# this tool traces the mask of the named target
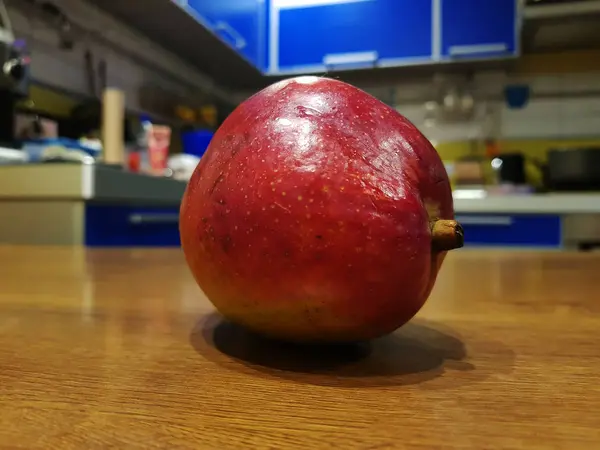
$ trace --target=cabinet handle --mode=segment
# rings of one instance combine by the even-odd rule
[[[513,223],[513,218],[509,216],[457,216],[456,220],[463,225],[477,225],[500,226],[511,226]]]
[[[138,213],[129,215],[128,219],[129,223],[133,225],[154,224],[169,224],[178,223],[179,219],[179,215],[175,213]]]
[[[242,49],[246,47],[247,43],[243,36],[229,24],[223,21],[218,21],[214,26],[214,31],[227,36],[233,41],[233,44],[236,49]]]
[[[378,59],[378,53],[375,51],[369,51],[365,52],[342,53],[336,54],[328,54],[323,57],[323,62],[326,67],[345,66],[358,66],[371,67],[375,65]]]
[[[489,44],[469,45],[449,46],[449,53],[451,57],[456,57],[467,56],[472,57],[489,55],[493,55],[504,54],[508,52],[508,47],[506,43],[493,43]]]

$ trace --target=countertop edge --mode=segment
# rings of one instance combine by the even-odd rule
[[[132,173],[114,168],[97,165],[73,164],[57,164],[30,164],[0,166],[0,200],[16,201],[21,200],[51,200],[109,202],[139,202],[179,204],[187,184],[177,180]]]

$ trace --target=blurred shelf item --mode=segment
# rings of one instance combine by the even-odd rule
[[[596,49],[600,47],[600,28],[597,23],[600,18],[600,0],[574,0],[566,2],[546,1],[529,2],[523,9],[523,16],[522,45],[524,53],[537,53],[553,51],[557,52],[571,50]]]
[[[27,154],[20,150],[12,149],[8,148],[0,147],[0,164],[11,164],[16,163],[27,162]]]
[[[161,116],[170,121],[175,118],[169,102],[187,101],[196,106],[206,101],[213,101],[233,106],[238,104],[237,96],[185,60],[177,49],[169,49],[143,35],[130,20],[120,21],[100,9],[102,2],[75,0],[55,0],[51,2],[8,0],[6,5],[17,35],[27,41],[31,56],[31,79],[37,84],[84,99],[90,96],[84,57],[86,53],[104,57],[98,63],[98,72],[105,72],[108,76],[108,86],[118,86],[126,91],[127,110],[151,112],[153,116]],[[172,1],[162,0],[157,3],[185,15]],[[142,14],[150,13],[150,1],[142,3]],[[169,27],[173,24],[158,14],[155,19]],[[109,4],[120,3],[127,5],[140,2],[109,2]],[[198,52],[195,41],[191,52]],[[180,35],[189,35],[187,26],[182,29],[187,31]],[[66,27],[69,35],[65,41]],[[195,22],[190,18],[188,25]]]

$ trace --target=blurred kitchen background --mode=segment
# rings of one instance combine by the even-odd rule
[[[113,246],[153,246],[178,245],[177,210],[186,181],[222,120],[246,97],[276,80],[301,73],[334,76],[359,86],[405,114],[433,143],[446,165],[453,186],[457,214],[465,226],[467,245],[594,250],[600,241],[600,0],[151,0],[137,1],[89,0],[0,0],[0,40],[3,48],[0,129],[0,242]]]

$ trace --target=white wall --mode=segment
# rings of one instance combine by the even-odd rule
[[[531,77],[512,78],[499,75],[486,75],[475,77],[474,86],[475,97],[479,99],[477,106],[480,110],[488,106],[498,109],[496,126],[502,139],[537,139],[600,138],[600,73],[551,75]],[[398,86],[396,95],[397,109],[423,131],[429,139],[440,142],[457,141],[480,138],[484,134],[485,126],[481,118],[483,114],[476,114],[477,119],[467,123],[430,125],[426,122],[424,106],[426,87],[431,87],[431,81],[425,81],[420,84],[402,85]],[[501,98],[502,89],[506,82],[526,82],[531,86],[532,92],[529,103],[522,109],[509,109]],[[415,93],[423,94],[416,102]]]

